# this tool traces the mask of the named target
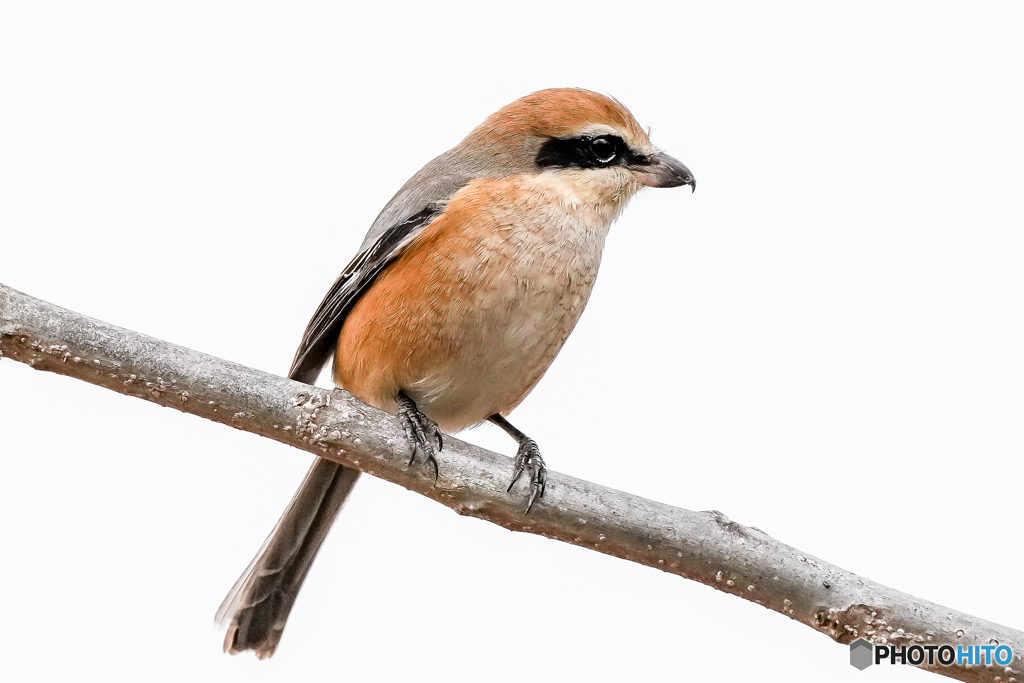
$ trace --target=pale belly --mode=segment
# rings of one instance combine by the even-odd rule
[[[489,266],[475,272],[476,277],[462,284],[475,292],[447,312],[431,311],[426,314],[437,333],[440,344],[451,352],[417,358],[403,382],[403,389],[423,411],[449,431],[478,423],[496,413],[507,414],[524,399],[544,374],[578,321],[590,294],[597,271],[599,255],[582,263],[548,263],[542,272],[538,272],[536,263],[509,263],[508,259],[492,259],[491,263],[504,262],[507,267]]]

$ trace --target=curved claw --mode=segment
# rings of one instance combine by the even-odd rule
[[[513,475],[511,480],[505,492],[510,492],[515,484],[521,476],[524,470],[524,464],[517,455],[515,461]]]
[[[524,438],[521,442],[514,461],[513,475],[507,491],[511,490],[524,472],[528,471],[530,493],[526,510],[527,515],[537,500],[542,497],[546,488],[546,467],[538,446],[534,440],[529,438]]]
[[[436,484],[439,474],[439,470],[436,455],[443,447],[443,439],[442,434],[436,422],[422,413],[411,399],[400,393],[396,401],[398,405],[398,418],[405,432],[407,440],[411,449],[411,455],[407,465],[412,466],[415,461],[417,451],[421,452],[434,471],[434,480]],[[435,437],[438,445],[436,451],[432,441]]]
[[[545,464],[538,451],[531,461],[530,466],[530,496],[525,514],[529,514],[535,501],[543,496],[546,486],[546,482],[547,474]]]

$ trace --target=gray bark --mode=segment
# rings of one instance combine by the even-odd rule
[[[510,459],[447,436],[438,458],[440,474],[435,486],[430,468],[406,465],[411,452],[395,417],[363,404],[343,390],[328,391],[258,371],[82,316],[0,285],[0,358],[8,358],[261,435],[378,476],[444,504],[460,514],[481,518],[512,530],[533,533],[585,547],[691,579],[758,604],[800,622],[844,644],[862,636],[876,644],[1006,644],[1015,651],[1011,666],[921,666],[962,681],[1024,682],[1024,634],[883,586],[776,541],[757,529],[734,522],[718,511],[695,512],[662,504],[550,471],[546,492],[527,517],[523,481],[509,494],[505,490],[512,467]]]

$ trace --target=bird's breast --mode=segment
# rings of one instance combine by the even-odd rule
[[[483,421],[492,414],[508,412],[526,396],[549,366],[580,317],[595,282],[608,229],[615,216],[600,206],[573,204],[536,188],[536,179],[474,181],[454,196],[445,210],[381,276],[352,309],[342,329],[335,364],[336,381],[366,401],[392,411],[396,392],[403,391],[446,430],[454,430]]]

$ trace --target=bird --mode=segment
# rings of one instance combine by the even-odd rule
[[[614,98],[579,88],[556,88],[530,93],[493,113],[456,146],[429,162],[405,183],[377,216],[353,259],[335,281],[308,324],[289,371],[289,378],[312,385],[333,355],[333,382],[364,402],[396,415],[413,453],[437,473],[437,454],[444,446],[444,435],[490,421],[518,442],[509,491],[525,472],[528,480],[527,515],[544,493],[548,474],[538,444],[506,419],[541,379],[579,319],[593,287],[609,229],[628,202],[641,188],[695,187],[695,177],[684,164],[655,147],[628,109]],[[273,655],[301,585],[326,534],[361,472],[317,457],[268,539],[223,601],[216,618],[226,629],[224,650],[233,654],[251,650],[261,659]]]

